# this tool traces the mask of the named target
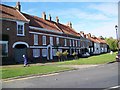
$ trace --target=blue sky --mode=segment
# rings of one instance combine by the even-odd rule
[[[48,17],[49,14],[51,14],[53,22],[54,20],[55,22],[55,17],[58,16],[59,18],[60,23],[66,24],[70,21],[72,22],[73,26],[73,27],[77,32],[84,31],[86,33],[91,33],[91,34],[96,36],[111,37],[111,36],[115,38],[116,38],[115,27],[115,25],[118,25],[118,7],[117,2],[21,2],[22,9],[22,13],[23,12],[40,17],[41,17],[42,13],[43,12],[45,11]],[[15,6],[16,4],[16,2],[1,2],[3,3],[10,6]]]

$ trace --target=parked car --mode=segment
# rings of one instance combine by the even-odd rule
[[[91,55],[87,52],[83,54],[82,53],[82,57],[89,57]]]
[[[119,50],[116,56],[116,61],[119,62],[120,60],[120,52]]]

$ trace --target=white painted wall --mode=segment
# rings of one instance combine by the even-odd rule
[[[94,54],[100,54],[101,52],[100,44],[98,43],[94,43]]]

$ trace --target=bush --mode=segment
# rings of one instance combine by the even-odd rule
[[[73,59],[77,59],[78,57],[76,52],[73,52],[72,56],[75,58]]]
[[[57,55],[60,62],[62,58],[62,52],[58,51],[57,50],[56,57]]]
[[[67,50],[65,50],[62,54],[65,59],[67,59],[67,55],[69,54]]]

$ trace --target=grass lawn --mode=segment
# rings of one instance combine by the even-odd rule
[[[110,62],[115,61],[115,59],[116,53],[113,53],[112,55],[108,53],[106,54],[104,54],[93,56],[86,58],[80,58],[76,60],[73,60],[61,62],[57,62],[57,64],[62,65],[77,65],[90,64],[102,64]]]
[[[74,68],[63,67],[59,67],[55,65],[48,65],[38,66],[34,65],[36,66],[25,67],[21,66],[22,67],[3,67],[2,70],[2,79],[10,78],[15,77],[28,75],[37,74],[44,74],[57,72],[67,70],[73,69]]]
[[[61,65],[81,65],[86,64],[84,65],[89,64],[102,64],[110,62],[115,61],[115,59],[116,53],[113,53],[112,55],[108,53],[109,54],[104,54],[93,56],[86,58],[80,58],[76,60],[72,60],[61,62],[57,62],[53,64],[55,65],[32,65],[29,67],[17,66],[16,68],[15,66],[11,67],[4,67],[0,68],[0,70],[2,70],[2,74],[1,73],[0,71],[1,76],[2,75],[2,78],[3,79],[15,77],[22,76],[30,75],[35,74],[44,74],[57,72],[61,71],[70,70],[74,68],[66,67],[58,67]]]

